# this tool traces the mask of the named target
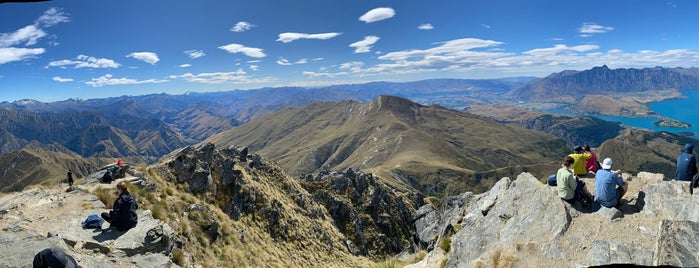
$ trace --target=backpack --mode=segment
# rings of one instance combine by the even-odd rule
[[[692,180],[690,184],[689,189],[690,195],[694,194],[693,193],[693,188],[697,187],[699,182],[699,173],[697,174],[695,174],[692,178]]]
[[[104,221],[101,217],[95,214],[92,214],[87,217],[81,224],[84,229],[101,229]]]
[[[553,186],[557,186],[556,174],[551,174],[548,178],[547,183],[548,185]]]

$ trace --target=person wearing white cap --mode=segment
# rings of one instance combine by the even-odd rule
[[[595,177],[595,199],[600,205],[611,208],[620,204],[621,198],[626,192],[628,188],[627,182],[624,182],[621,176],[621,171],[611,171],[612,163],[612,158],[604,158],[602,165],[602,170],[598,170]]]

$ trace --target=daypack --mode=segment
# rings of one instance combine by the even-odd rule
[[[553,186],[557,186],[556,174],[551,174],[548,178],[547,183],[548,185]]]
[[[690,184],[689,189],[690,195],[693,194],[693,188],[697,187],[699,182],[699,173],[694,175]]]
[[[83,228],[86,229],[101,229],[104,221],[101,217],[95,214],[92,214],[87,217],[84,222],[81,223]]]

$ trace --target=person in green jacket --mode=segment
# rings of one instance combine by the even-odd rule
[[[585,153],[582,146],[576,146],[574,149],[574,153],[569,155],[570,156],[576,161],[573,165],[574,175],[579,176],[585,176],[587,173],[587,169],[585,165],[586,160],[591,158],[592,157],[589,153]]]
[[[581,204],[585,206],[589,204],[592,198],[583,181],[573,174],[572,169],[576,160],[570,155],[564,158],[562,166],[557,172],[556,178],[557,182],[557,192],[559,197],[563,200],[573,205],[576,200],[580,200]]]

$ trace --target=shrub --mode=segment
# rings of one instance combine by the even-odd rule
[[[443,239],[440,242],[440,248],[446,252],[449,252],[450,249],[451,239],[448,237]]]

